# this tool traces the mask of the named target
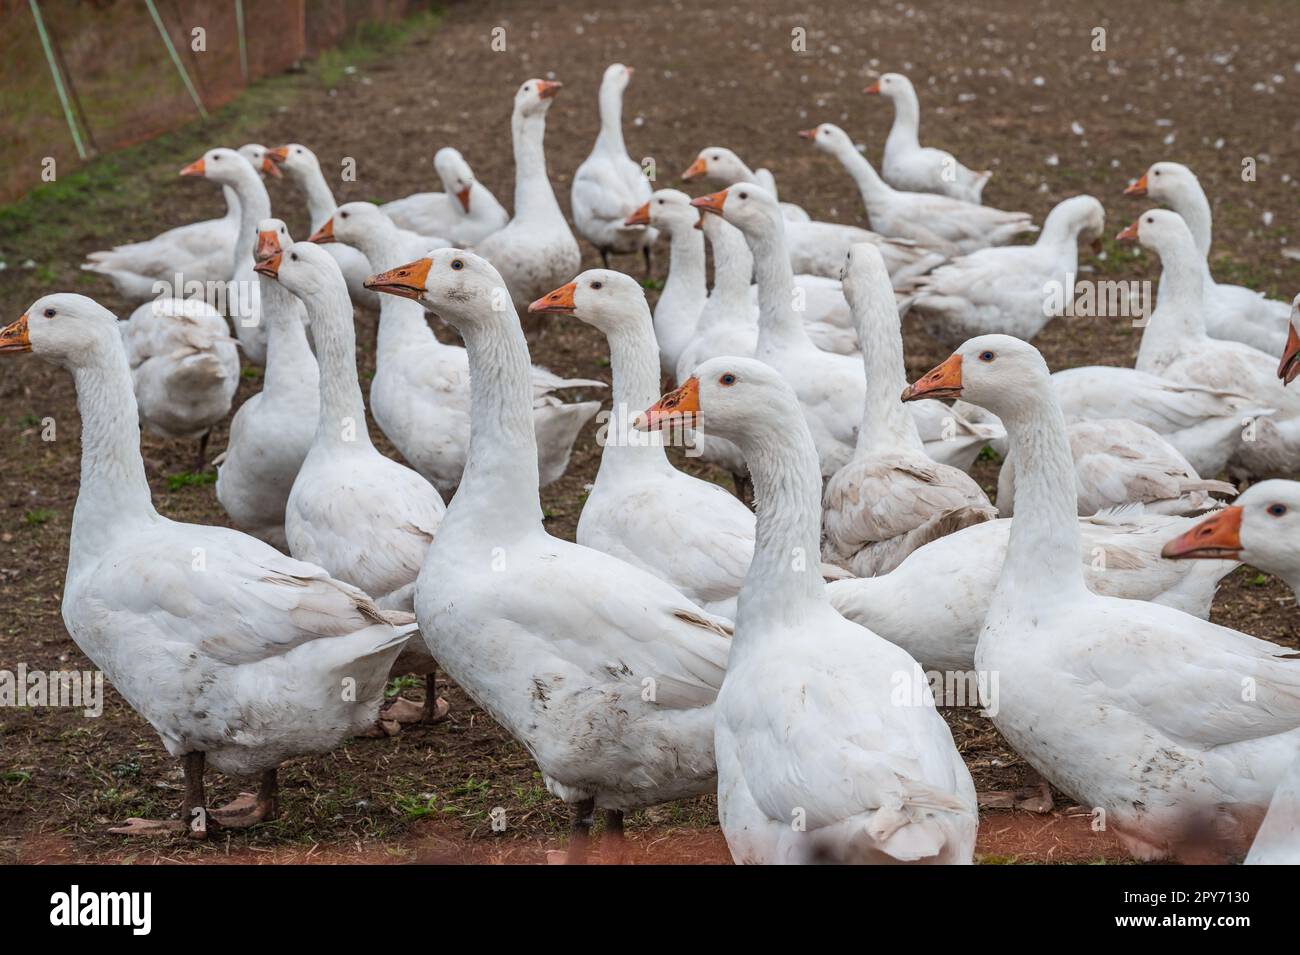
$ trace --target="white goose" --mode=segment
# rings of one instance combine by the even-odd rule
[[[594,245],[600,253],[605,267],[609,268],[609,255],[641,252],[644,256],[647,277],[651,270],[651,249],[658,235],[655,229],[628,223],[628,216],[650,199],[652,188],[643,169],[629,156],[624,141],[622,125],[623,95],[633,73],[633,68],[615,62],[605,69],[599,92],[600,130],[592,151],[575,172],[571,192],[571,209],[577,233]]]
[[[471,449],[464,477],[427,556],[416,587],[416,614],[429,647],[457,684],[531,752],[549,790],[574,808],[570,860],[583,860],[595,807],[608,809],[606,826],[621,834],[623,810],[706,792],[714,788],[713,702],[725,670],[730,631],[728,622],[706,613],[659,578],[608,555],[548,535],[542,521],[531,414],[528,349],[514,309],[500,306],[506,284],[493,265],[471,253],[443,248],[423,260],[372,278],[373,289],[419,300],[459,330],[469,353],[472,399]]]
[[[450,246],[449,240],[436,236],[422,235],[397,226],[372,202],[351,202],[338,207],[310,237],[310,241],[320,244],[342,242],[364,253],[357,242],[339,239],[334,232],[336,224],[346,223],[353,217],[359,217],[377,229],[382,229],[388,243],[393,247],[394,261],[410,261],[432,248]],[[371,263],[367,262],[367,268],[373,270]]]
[[[986,247],[1005,245],[1024,234],[1037,231],[1029,213],[1005,211],[935,194],[897,190],[885,183],[843,130],[833,124],[825,123],[799,133],[819,149],[837,158],[858,186],[872,228],[884,236],[915,241],[928,249],[950,257],[967,254]]]
[[[692,201],[706,213],[718,214],[741,230],[752,250],[759,289],[759,330],[754,356],[778,369],[799,396],[822,461],[823,475],[828,477],[847,464],[852,455],[865,398],[864,368],[859,358],[824,352],[814,346],[794,307],[793,274],[784,243],[785,223],[771,196],[749,182]],[[957,411],[937,402],[914,410],[927,451],[936,461],[968,467],[984,444],[998,437],[1000,426],[974,426]]]
[[[1158,253],[1163,267],[1161,294],[1143,332],[1136,362],[1136,368],[1178,382],[1238,392],[1277,412],[1248,422],[1249,436],[1239,444],[1229,465],[1258,478],[1295,473],[1300,467],[1300,396],[1286,389],[1277,378],[1277,359],[1240,342],[1210,338],[1205,329],[1205,303],[1201,261],[1185,221],[1174,212],[1157,209],[1148,211],[1119,235],[1122,240],[1135,239]]]
[[[531,305],[529,311],[571,315],[600,330],[608,340],[613,381],[613,407],[605,431],[600,466],[579,518],[575,540],[580,544],[609,554],[662,578],[688,598],[713,613],[731,617],[754,547],[754,515],[742,502],[718,486],[678,470],[668,460],[661,435],[646,435],[631,429],[632,417],[653,402],[658,392],[657,347],[649,308],[640,284],[623,273],[600,269],[589,270]]]
[[[412,610],[415,579],[446,508],[436,489],[418,473],[382,455],[371,443],[357,373],[353,316],[346,283],[337,264],[320,245],[299,241],[280,254],[257,264],[257,271],[280,282],[305,304],[319,366],[319,416],[313,441],[286,501],[285,534],[291,554],[324,566],[333,574],[367,591],[383,609]],[[422,643],[406,647],[393,672],[424,675],[427,694],[420,719],[431,720],[446,714],[447,704],[435,697],[436,663]]]
[[[306,336],[306,313],[301,301],[273,279],[259,274],[262,317],[267,329],[266,364],[260,391],[245,400],[231,421],[227,446],[217,472],[216,497],[238,528],[280,549],[289,550],[284,530],[286,503],[296,477],[315,436],[319,414],[319,368]],[[293,243],[284,222],[272,218],[260,222],[256,258],[262,261],[281,253]]]
[[[1206,333],[1215,338],[1239,341],[1271,354],[1279,353],[1287,336],[1287,326],[1291,308],[1286,302],[1266,298],[1263,293],[1242,286],[1221,284],[1215,281],[1209,267],[1208,258],[1212,240],[1212,216],[1210,204],[1196,176],[1187,166],[1172,162],[1156,162],[1133,184],[1124,191],[1126,195],[1147,196],[1169,207],[1183,218],[1189,227],[1202,263],[1205,303]]]
[[[81,480],[73,518],[61,613],[71,638],[135,710],[158,732],[168,753],[184,762],[185,794],[179,821],[130,820],[115,832],[132,835],[187,828],[192,837],[204,838],[210,828],[250,826],[276,814],[276,767],[294,756],[328,751],[372,723],[382,699],[388,671],[412,628],[395,629],[362,591],[331,577],[320,567],[290,559],[264,543],[227,528],[177,522],[159,515],[153,507],[143,464],[131,377],[112,314],[81,295],[57,294],[44,297],[0,333],[0,352],[30,352],[68,370],[74,377],[82,426]],[[205,764],[224,773],[261,776],[259,792],[221,809],[207,809],[203,781]],[[343,680],[354,680],[355,695],[339,693]]]
[[[724,187],[743,182],[753,182],[759,184],[775,198],[780,198],[773,174],[766,168],[750,169],[735,152],[724,147],[707,147],[702,150],[681,177],[685,182],[700,180],[720,187]],[[784,201],[779,203],[783,216],[790,222],[811,221],[808,213],[797,205]]]
[[[885,73],[874,83],[865,88],[863,92],[869,95],[880,95],[890,100],[894,109],[894,120],[885,143],[881,171],[886,182],[896,189],[909,192],[933,193],[980,205],[982,191],[991,176],[991,171],[976,172],[959,163],[949,152],[931,147],[922,147],[919,143],[919,101],[913,85],[908,77],[897,73]]]
[[[379,209],[399,227],[422,235],[444,235],[456,244],[473,244],[505,226],[510,216],[487,187],[477,180],[471,168],[458,150],[444,146],[434,155],[434,166],[443,184],[443,191],[418,193],[380,205]]]
[[[1006,739],[1043,777],[1083,805],[1104,811],[1106,824],[1136,857],[1148,860],[1179,853],[1192,842],[1230,854],[1248,838],[1300,744],[1300,661],[1287,649],[1157,604],[1101,596],[1088,591],[1077,558],[1080,546],[1072,465],[1062,412],[1052,397],[1048,369],[1037,349],[1007,335],[976,337],[908,389],[906,397],[958,393],[998,414],[1007,425],[1018,468],[1017,508],[1002,573],[987,614],[975,657],[977,670],[1000,673],[1000,690],[992,722]],[[1250,679],[1253,693],[1242,693],[1243,679]]]
[[[166,231],[148,240],[116,246],[109,250],[89,253],[82,269],[106,275],[125,299],[139,301],[158,297],[160,287],[169,288],[173,297],[195,297],[192,291],[185,288],[186,283],[222,282],[231,279],[236,236],[241,220],[238,196],[230,187],[222,187],[227,212],[222,217],[193,223]],[[279,172],[267,156],[265,147],[258,144],[246,144],[237,151],[256,169],[267,175],[278,176]]]
[[[972,863],[978,816],[974,785],[917,664],[906,652],[834,612],[815,563],[798,560],[818,549],[821,481],[818,455],[797,397],[775,369],[753,359],[722,357],[705,362],[681,388],[662,399],[639,419],[639,427],[656,428],[673,419],[694,419],[739,445],[749,461],[756,488],[758,544],[741,594],[730,663],[715,705],[719,819],[733,858],[737,863]],[[917,695],[899,705],[899,683]]]
[[[900,323],[887,272],[875,247],[863,244],[851,249],[845,265],[844,293],[855,315],[865,371],[865,399],[853,458],[827,481],[823,501],[822,559],[851,570],[857,577],[872,577],[892,571],[913,551],[934,539],[998,515],[982,490],[964,471],[935,462],[926,455],[913,417],[898,398],[906,384]]]
[[[1220,559],[1225,555],[1231,555],[1280,578],[1300,597],[1300,529],[1296,526],[1300,511],[1300,485],[1293,481],[1271,480],[1254,485],[1241,495],[1234,506],[1226,507],[1166,546],[1165,556],[1175,559]],[[1274,794],[1266,817],[1245,860],[1246,865],[1300,865],[1300,757],[1299,753]]]
[[[223,316],[201,299],[157,298],[138,307],[126,321],[118,323],[131,372],[142,425],[165,438],[198,441],[196,472],[204,468],[206,448],[212,427],[228,415],[241,377],[237,345]]]
[[[370,386],[370,407],[376,423],[410,465],[445,495],[454,491],[464,469],[470,441],[470,396],[468,359],[464,348],[442,343],[430,328],[424,310],[416,304],[387,294],[381,297],[375,373]],[[599,411],[600,401],[564,403],[554,394],[557,390],[582,387],[605,388],[605,383],[587,379],[563,379],[542,367],[531,367],[533,410],[542,485],[555,481],[566,471],[578,433]],[[312,241],[324,241],[324,233],[355,246],[365,254],[373,274],[412,260],[398,230],[373,204],[351,203],[343,205]]]
[[[576,240],[560,209],[547,173],[544,146],[546,115],[562,83],[531,78],[522,84],[515,95],[512,117],[512,138],[516,171],[514,216],[506,226],[488,236],[475,246],[476,253],[490,261],[503,277],[517,310],[524,310],[530,302],[554,288],[579,271],[581,256]]]
[[[1132,503],[1141,503],[1148,514],[1189,514],[1216,506],[1212,492],[1234,497],[1237,489],[1230,483],[1202,478],[1182,454],[1152,429],[1126,418],[1084,420],[1067,424],[1067,437],[1074,463],[1079,515],[1088,515]],[[1006,455],[999,472],[997,492],[998,513],[1005,518],[1014,513],[1016,463],[1013,454]]]
[[[1074,299],[1074,284],[1078,271],[1078,241],[1100,241],[1106,221],[1101,203],[1091,196],[1081,195],[1060,202],[1049,214],[1034,245],[979,249],[945,264],[912,282],[899,293],[912,296],[908,317],[917,321],[932,337],[949,349],[972,336],[988,333],[1005,333],[1030,341]]]

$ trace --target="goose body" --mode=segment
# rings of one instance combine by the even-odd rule
[[[460,245],[473,245],[506,225],[510,216],[489,189],[477,179],[459,151],[450,147],[443,147],[434,155],[434,165],[443,185],[443,191],[418,193],[379,205],[380,210],[398,227],[420,235],[445,236],[453,243]]]

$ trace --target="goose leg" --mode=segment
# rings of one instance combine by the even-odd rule
[[[571,808],[571,835],[566,861],[567,865],[581,865],[586,864],[595,807],[594,797],[576,802]]]
[[[213,820],[209,820],[207,815],[203,777],[206,756],[201,752],[185,754],[182,761],[185,787],[185,794],[181,810],[181,818],[177,820],[152,820],[135,817],[128,818],[123,825],[107,830],[113,834],[132,836],[153,836],[186,832],[194,839],[204,839]]]
[[[223,807],[211,811],[212,818],[222,827],[236,829],[248,828],[258,823],[275,818],[278,813],[278,770],[274,768],[263,772],[257,794],[243,793],[237,799]]]
[[[610,847],[608,861],[613,864],[625,864],[627,847],[624,832],[624,812],[620,809],[607,809],[604,814],[605,820],[605,830],[602,844],[608,843]]]
[[[650,244],[646,244],[643,248],[643,253],[645,265],[645,278],[648,279],[652,277],[652,252]]]
[[[205,462],[207,445],[210,437],[210,431],[203,434],[199,440],[196,460],[194,468],[194,473],[203,473]]]
[[[425,676],[426,694],[421,716],[421,723],[435,723],[445,719],[449,711],[449,704],[437,696],[436,683],[437,672],[436,668]]]
[[[603,247],[599,249],[603,264],[603,268],[608,269],[610,268],[609,259],[609,250]]]

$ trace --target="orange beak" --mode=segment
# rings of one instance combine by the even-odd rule
[[[538,92],[539,98],[544,99],[554,98],[563,86],[562,82],[554,81],[538,80]]]
[[[1287,385],[1300,374],[1300,337],[1293,324],[1289,323],[1288,328],[1288,336],[1278,368],[1278,377]]]
[[[1146,174],[1143,174],[1136,182],[1127,187],[1124,191],[1124,195],[1131,196],[1146,196],[1148,192],[1148,183]]]
[[[1139,237],[1139,221],[1134,222],[1121,231],[1116,237],[1117,241],[1137,241]]]
[[[962,392],[962,360],[960,354],[954,354],[902,391],[901,400],[905,402],[927,398],[958,398]]]
[[[318,244],[326,244],[336,242],[334,234],[333,217],[331,216],[314,234],[309,237],[309,241]]]
[[[700,412],[699,399],[699,379],[692,376],[677,389],[665,395],[656,403],[636,418],[632,425],[638,430],[645,431],[660,430],[667,425],[679,422],[688,426],[694,425]]]
[[[880,95],[880,85],[878,81],[863,89],[863,93],[870,95]]]
[[[262,262],[280,254],[281,250],[277,233],[273,231],[260,231],[258,235],[258,241],[255,251],[255,262]]]
[[[258,273],[274,279],[278,279],[278,270],[281,264],[282,255],[278,250],[268,258],[257,261],[254,267],[254,271]]]
[[[814,140],[817,134],[817,128],[811,128],[813,129],[802,130],[798,131],[798,136],[803,139],[809,141]]]
[[[365,287],[380,293],[418,300],[426,290],[427,277],[433,261],[424,257],[411,263],[368,277],[364,283]]]
[[[707,171],[707,164],[702,156],[696,159],[680,177],[685,181],[689,181],[704,176]]]
[[[266,158],[277,165],[284,163],[287,159],[288,155],[288,146],[281,146],[267,151]]]
[[[644,226],[650,224],[650,203],[646,202],[625,219],[624,226],[631,226],[640,225]]]
[[[722,215],[727,193],[726,189],[714,193],[698,197],[692,200],[692,205],[699,208],[704,212]]]
[[[282,178],[283,174],[281,173],[277,164],[268,154],[263,156],[262,167],[262,172],[272,178]]]
[[[1225,507],[1164,546],[1161,556],[1171,559],[1238,559],[1241,549],[1240,534],[1243,512],[1242,506]]]
[[[7,352],[30,352],[31,348],[28,325],[28,314],[23,314],[17,320],[0,330],[0,353]]]
[[[575,302],[576,282],[571,282],[554,290],[530,304],[528,310],[529,314],[544,313],[556,313],[573,312],[576,307]]]
[[[468,214],[470,210],[470,197],[473,186],[467,186],[456,194],[457,198],[461,204],[464,212]]]
[[[205,162],[203,158],[199,159],[187,165],[181,169],[179,174],[182,176],[194,176],[201,177],[205,175]]]
[[[701,215],[696,221],[693,226],[693,228],[702,231],[704,228],[704,217]]]

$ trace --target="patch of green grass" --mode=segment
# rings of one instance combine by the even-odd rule
[[[390,699],[399,695],[402,690],[409,689],[424,688],[425,682],[423,678],[410,675],[405,675],[389,681],[385,689],[385,697]]]
[[[977,460],[982,461],[988,461],[999,465],[1002,461],[1002,457],[995,449],[990,446],[985,446],[979,453]]]
[[[9,771],[0,774],[0,781],[8,785],[22,785],[31,780],[31,773],[24,771]]]
[[[664,288],[665,282],[661,280],[650,278],[641,279],[641,284],[644,289],[660,291]]]
[[[436,28],[443,17],[442,10],[430,9],[399,21],[364,21],[358,24],[348,39],[338,46],[324,51],[308,67],[308,71],[318,83],[327,88],[336,87],[350,72],[401,45]]]
[[[217,475],[215,469],[208,469],[201,472],[184,472],[167,476],[168,489],[173,492],[187,487],[206,486],[216,483]]]
[[[241,372],[241,376],[246,379],[259,379],[263,376],[263,372],[261,368],[254,366],[245,366]]]
[[[18,419],[19,426],[23,428],[35,427],[41,424],[41,418],[33,414],[29,413],[22,416]]]
[[[24,513],[24,522],[30,526],[37,526],[45,524],[52,518],[57,516],[57,511],[45,508],[39,508]]]
[[[1247,582],[1251,586],[1259,587],[1267,585],[1269,580],[1268,576],[1262,573],[1259,573]]]

